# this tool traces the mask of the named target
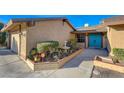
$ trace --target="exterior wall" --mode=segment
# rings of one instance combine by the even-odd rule
[[[112,50],[114,48],[124,48],[124,25],[116,25],[118,26],[113,26],[109,27],[108,33],[107,33],[109,45],[108,46],[110,54],[111,55],[113,55]]]
[[[16,42],[17,44],[18,50],[17,54],[21,56],[22,58],[26,59],[27,53],[27,49],[26,51],[27,47],[27,41],[26,43],[27,36],[27,32],[26,25],[24,24],[22,24],[20,30],[18,25],[15,30],[13,27],[13,31],[12,29],[9,34],[10,34],[10,40],[11,38],[10,44],[12,47],[12,43],[13,35],[17,37],[19,38],[17,40],[16,38]],[[20,31],[21,29],[21,33]]]
[[[106,40],[108,52],[111,53],[111,45],[110,47],[111,43],[111,34],[110,29],[111,28],[107,27],[107,40]]]
[[[61,47],[64,43],[64,41],[71,39],[69,38],[74,38],[73,34],[72,36],[70,32],[73,30],[66,22],[62,23],[64,22],[60,20],[55,20],[53,21],[45,21],[37,22],[36,21],[35,26],[31,27],[28,28],[27,39],[27,46],[28,44],[27,49],[28,49],[27,52],[29,53],[30,50],[34,47],[36,47],[36,44],[43,41],[47,41],[52,40],[59,41]]]
[[[27,44],[26,37],[27,39],[26,35],[27,37],[27,32],[24,28],[24,30],[21,31],[23,31],[21,35],[20,36],[20,40],[21,38],[20,42],[21,42],[20,45],[21,43],[20,48],[21,48],[20,51],[20,55],[25,59],[26,59],[27,53],[26,48],[27,50]]]
[[[107,47],[107,44],[106,41],[107,43],[106,36],[104,33],[102,36],[102,47],[105,48]]]
[[[72,34],[71,32],[70,37],[70,38],[75,39],[76,39],[76,38],[75,34]]]
[[[80,48],[85,48],[85,43],[77,43],[77,46]]]

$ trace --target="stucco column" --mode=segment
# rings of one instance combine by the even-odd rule
[[[86,33],[85,41],[85,45],[87,49],[88,47],[88,33]]]
[[[106,48],[106,36],[104,32],[102,35],[102,48]]]
[[[19,50],[18,55],[21,56],[21,25],[19,25]]]

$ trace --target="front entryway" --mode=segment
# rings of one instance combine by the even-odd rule
[[[88,43],[89,47],[90,48],[101,48],[102,46],[102,35],[100,34],[89,34],[89,45]]]

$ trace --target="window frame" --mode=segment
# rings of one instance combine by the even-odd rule
[[[76,38],[78,43],[85,43],[85,34],[76,34]]]

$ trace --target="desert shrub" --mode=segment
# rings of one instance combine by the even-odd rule
[[[120,60],[124,60],[124,49],[118,48],[114,48],[113,51],[114,56],[118,59]]]
[[[50,51],[54,50],[59,47],[59,42],[57,41],[44,41],[42,42],[37,44],[37,49],[39,53],[44,52]]]
[[[76,49],[77,47],[77,43],[76,39],[71,39],[69,40],[68,41],[67,46],[71,48],[72,49]]]

